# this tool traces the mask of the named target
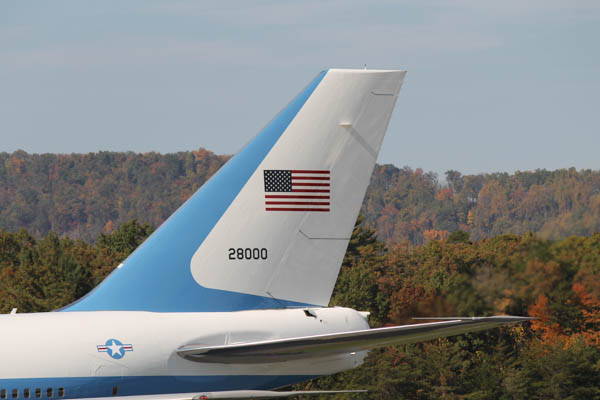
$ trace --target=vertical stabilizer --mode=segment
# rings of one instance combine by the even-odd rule
[[[306,305],[327,305],[389,121],[405,72],[400,71],[352,70],[332,69],[321,73],[242,150],[225,165],[183,205],[111,275],[96,289],[66,310],[224,311]]]

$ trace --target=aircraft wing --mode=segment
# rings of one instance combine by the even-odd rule
[[[327,391],[278,391],[256,390],[236,390],[234,391],[202,392],[196,393],[161,394],[153,395],[148,395],[122,396],[118,398],[128,400],[188,400],[231,399],[259,399],[282,398],[304,395],[321,395],[349,393],[363,393],[367,390],[349,390]],[[93,400],[112,400],[116,397],[101,397],[99,398],[93,398]],[[91,400],[92,399],[81,399],[74,400]]]
[[[489,329],[505,324],[527,321],[533,319],[529,317],[503,316],[483,317],[430,318],[442,321],[372,329],[281,339],[247,343],[239,343],[215,346],[197,345],[191,344],[180,347],[176,352],[185,359],[199,362],[233,364],[249,364],[271,362],[279,362],[370,350],[379,347],[391,345],[412,343],[465,333]]]

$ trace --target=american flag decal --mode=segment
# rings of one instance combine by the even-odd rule
[[[264,170],[265,200],[265,205],[266,211],[297,211],[330,212],[330,171],[324,170]]]

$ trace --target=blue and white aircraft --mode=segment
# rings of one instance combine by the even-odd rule
[[[306,392],[279,392],[272,389],[360,366],[368,350],[385,345],[410,343],[528,320],[522,317],[453,318],[411,325],[370,329],[366,312],[327,307],[405,72],[401,71],[329,69],[318,74],[266,127],[188,200],[94,290],[76,302],[56,312],[0,315],[0,399],[61,399],[129,396],[133,399],[224,399],[285,397]]]

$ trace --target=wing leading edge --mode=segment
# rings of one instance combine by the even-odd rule
[[[465,318],[459,317],[442,321],[336,333],[246,343],[242,343],[214,346],[197,345],[191,344],[180,347],[177,351],[178,355],[186,359],[199,362],[233,364],[252,364],[270,362],[278,362],[319,357],[370,350],[379,347],[391,345],[412,343],[444,337],[494,328],[505,324],[523,322],[533,319],[528,317],[506,316],[495,316],[491,317],[473,317]]]

